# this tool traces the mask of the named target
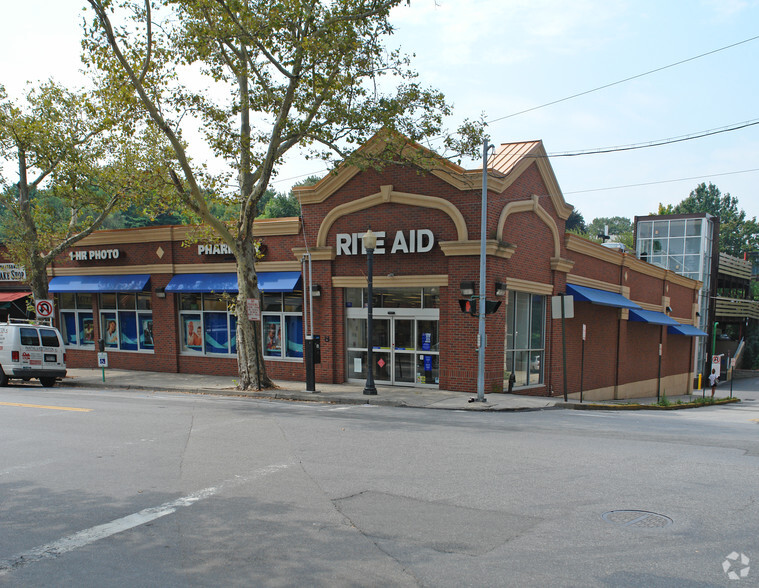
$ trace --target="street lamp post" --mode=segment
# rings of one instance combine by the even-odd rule
[[[366,395],[377,395],[377,391],[375,385],[373,375],[373,330],[372,326],[373,320],[373,253],[376,246],[376,235],[369,229],[366,234],[362,237],[363,245],[367,252],[368,270],[367,282],[368,290],[368,300],[367,315],[368,319],[367,328],[367,335],[368,339],[367,348],[367,378],[363,394]]]

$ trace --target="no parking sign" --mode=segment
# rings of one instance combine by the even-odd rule
[[[37,318],[50,318],[53,316],[54,308],[54,301],[51,299],[43,299],[41,300],[35,300],[35,311]]]
[[[720,376],[721,370],[721,359],[722,355],[713,355],[712,358],[711,367],[714,371],[717,376]]]

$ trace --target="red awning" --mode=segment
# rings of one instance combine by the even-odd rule
[[[12,301],[28,296],[32,294],[31,292],[0,292],[0,302],[8,302]]]

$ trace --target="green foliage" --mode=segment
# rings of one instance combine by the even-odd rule
[[[587,233],[587,227],[583,215],[575,209],[571,213],[565,223],[565,229],[570,232],[581,235]]]
[[[657,212],[650,213],[650,215],[669,215],[674,214],[674,205],[670,204],[666,205],[666,206],[661,203],[659,203],[658,207]]]
[[[662,393],[657,403],[658,406],[661,406],[666,407],[671,406],[671,402],[669,400],[666,395],[666,393]]]
[[[755,217],[747,218],[745,211],[738,208],[738,199],[728,193],[723,195],[714,184],[701,183],[692,191],[688,197],[675,206],[667,208],[669,214],[706,213],[720,217],[719,251],[734,256],[740,256],[745,252],[759,252],[759,225]],[[664,208],[660,204],[660,210]]]
[[[604,233],[606,225],[608,227],[609,235],[621,235],[632,232],[633,225],[631,219],[624,217],[617,216],[613,217],[603,217],[595,218],[588,226],[588,232],[590,235],[597,236]]]
[[[163,152],[162,143],[150,129],[135,124],[128,110],[116,111],[102,101],[97,93],[73,92],[52,82],[32,86],[22,101],[10,100],[0,85],[0,174],[6,169],[16,170],[13,179],[0,175],[0,230],[12,261],[24,266],[35,297],[45,297],[47,293],[46,267],[62,252],[100,226],[111,211],[124,207],[146,193],[156,195],[162,182],[156,174],[156,153],[159,161]]]

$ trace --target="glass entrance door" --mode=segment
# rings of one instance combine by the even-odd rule
[[[394,311],[386,315],[373,317],[372,339],[373,373],[375,382],[388,385],[402,385],[437,384],[439,345],[438,341],[437,316],[433,319],[419,319],[408,316],[396,316]],[[365,312],[363,317],[347,318],[347,337],[348,355],[347,376],[349,380],[365,380],[368,355],[366,346],[367,340],[366,317]]]
[[[393,384],[407,383],[412,384],[415,382],[415,321],[412,319],[400,318],[392,318],[393,328],[392,358],[393,368]]]

